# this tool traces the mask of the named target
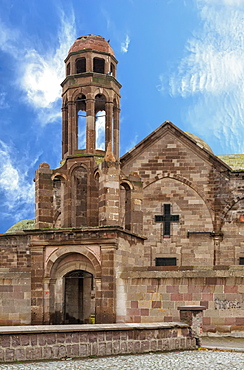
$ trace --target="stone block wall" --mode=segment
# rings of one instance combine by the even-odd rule
[[[160,321],[169,322],[177,320],[179,313],[177,309],[179,306],[192,305],[200,305],[206,307],[203,317],[203,332],[208,333],[213,333],[226,334],[231,332],[240,335],[244,328],[244,296],[243,283],[244,285],[243,268],[236,266],[231,269],[223,270],[206,270],[182,271],[141,271],[137,270],[124,272],[121,277],[125,280],[124,288],[124,292],[126,299],[126,313],[124,318],[125,322],[139,322],[143,323]]]
[[[239,264],[239,258],[244,256],[242,252],[242,243],[244,232],[244,223],[239,221],[244,209],[244,203],[242,199],[243,187],[243,179],[237,174],[227,175],[226,168],[218,160],[197,146],[190,143],[183,133],[178,132],[170,123],[166,124],[143,141],[133,150],[120,159],[122,171],[127,175],[136,171],[143,181],[143,200],[142,204],[143,216],[143,235],[146,236],[144,256],[145,266],[155,266],[155,259],[172,257],[176,259],[177,266],[212,265],[228,265]],[[163,223],[156,223],[154,217],[163,213],[163,205],[168,203],[171,207],[171,213],[179,215],[179,222],[171,222],[170,238],[163,238]],[[218,236],[213,238],[212,231]],[[192,233],[189,238],[188,231]]]
[[[64,326],[60,325],[56,326],[16,327],[6,327],[1,331],[0,338],[0,362],[8,362],[34,360],[45,360],[60,359],[66,356],[73,358],[95,356],[103,356],[123,354],[128,354],[145,353],[153,351],[165,351],[197,349],[197,338],[193,337],[191,333],[191,329],[188,325],[181,323],[158,323],[145,326],[139,324],[129,325],[124,324],[100,325]]]
[[[31,257],[29,245],[29,239],[27,235],[15,236],[9,236],[5,235],[0,240],[0,325],[26,325],[31,324],[31,272],[30,265]]]
[[[7,272],[0,268],[0,325],[26,325],[31,324],[31,291],[30,272]]]

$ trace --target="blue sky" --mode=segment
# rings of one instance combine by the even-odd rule
[[[34,173],[40,162],[48,162],[52,168],[57,168],[61,159],[61,113],[60,84],[64,78],[64,60],[70,47],[78,36],[89,34],[97,34],[109,39],[119,63],[117,78],[123,86],[121,90],[121,155],[132,147],[166,120],[170,120],[182,130],[196,134],[206,141],[216,154],[244,153],[244,87],[244,0],[58,0],[0,0],[0,221],[0,232],[4,232],[19,220],[34,217]]]

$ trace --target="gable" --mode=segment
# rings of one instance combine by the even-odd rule
[[[191,134],[188,134],[184,132],[170,122],[166,121],[154,131],[124,155],[121,158],[121,168],[127,167],[129,163],[134,161],[138,157],[145,155],[145,153],[154,152],[155,150],[155,146],[158,146],[159,141],[163,145],[162,139],[167,135],[175,138],[175,142],[170,145],[166,145],[165,149],[171,150],[177,142],[181,142],[184,147],[188,148],[190,156],[195,155],[212,165],[216,167],[222,167],[222,170],[230,170],[230,167],[220,159],[212,153],[211,148],[202,140]],[[170,156],[173,160],[173,149]],[[170,143],[172,140],[170,138]]]

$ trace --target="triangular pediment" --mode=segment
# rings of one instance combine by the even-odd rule
[[[148,151],[148,149],[160,140],[167,135],[171,135],[181,142],[183,145],[187,147],[193,152],[204,160],[216,165],[217,166],[224,167],[226,171],[226,169],[231,170],[229,166],[216,156],[214,154],[208,146],[202,144],[203,140],[194,140],[194,135],[188,134],[183,131],[176,126],[170,121],[166,121],[141,141],[129,151],[120,158],[122,167],[132,161],[138,156],[143,154],[144,151]]]

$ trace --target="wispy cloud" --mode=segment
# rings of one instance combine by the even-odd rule
[[[3,109],[8,108],[8,104],[6,100],[6,93],[4,92],[0,92],[0,109]]]
[[[127,53],[129,48],[130,40],[130,38],[128,34],[127,34],[125,38],[125,42],[124,40],[121,44],[121,52],[123,53]]]
[[[18,30],[10,30],[4,23],[0,21],[0,49],[5,52],[11,55],[18,68],[15,68],[15,71],[19,71],[17,78],[17,85],[24,92],[27,102],[37,110],[43,124],[53,121],[60,116],[60,108],[56,103],[61,94],[60,82],[64,77],[64,65],[63,61],[66,56],[70,46],[75,41],[75,18],[73,13],[69,18],[61,12],[60,21],[60,29],[58,37],[58,46],[55,48],[49,48],[47,51],[41,52],[36,49],[32,42],[18,32]]]
[[[17,221],[24,218],[34,211],[34,183],[28,180],[28,167],[30,167],[23,163],[21,163],[18,168],[12,161],[14,149],[13,148],[0,140],[0,174],[1,172],[0,181],[1,207],[1,214],[5,214],[5,217],[9,216],[13,217]],[[31,165],[33,167],[37,161],[35,159]]]
[[[212,135],[221,140],[222,149],[234,152],[244,152],[244,135],[243,131],[244,121],[243,109],[244,93],[243,87],[244,73],[244,50],[243,39],[244,17],[244,0],[195,0],[202,20],[202,25],[188,42],[186,48],[186,56],[181,60],[175,73],[171,74],[168,85],[171,96],[193,97],[193,103],[188,108],[186,118],[191,126],[198,132],[206,137]],[[161,90],[165,89],[165,76],[161,76]]]
[[[197,0],[199,4],[200,3],[212,5],[227,5],[235,7],[235,6],[239,7],[243,7],[244,2],[242,1],[244,0]]]

